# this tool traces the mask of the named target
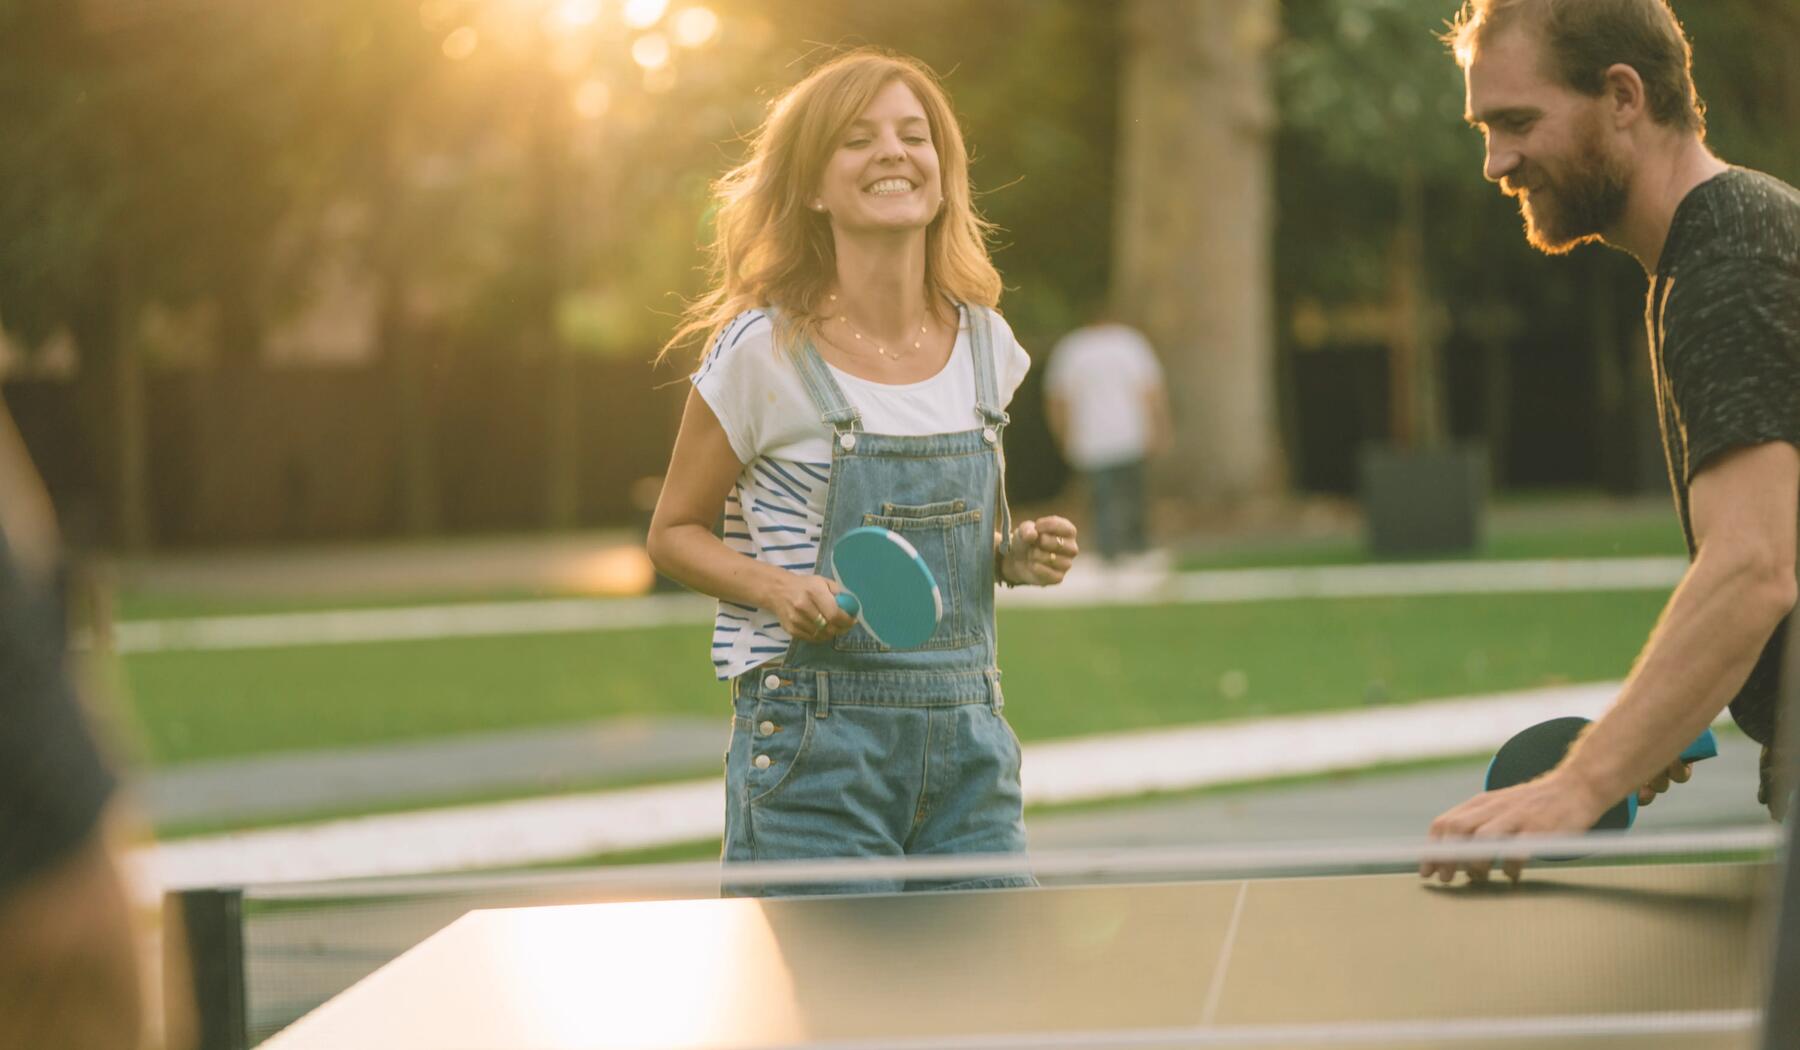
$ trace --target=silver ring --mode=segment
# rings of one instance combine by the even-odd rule
[[[822,615],[816,615],[814,624],[815,630],[821,630],[827,625],[827,618]]]

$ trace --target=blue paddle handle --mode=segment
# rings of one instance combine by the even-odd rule
[[[1699,737],[1679,755],[1679,760],[1690,763],[1715,757],[1718,753],[1716,740],[1710,728],[1702,731]],[[1637,793],[1633,792],[1628,797],[1629,814],[1627,827],[1634,825],[1639,807]]]
[[[1679,759],[1684,762],[1693,762],[1716,757],[1718,753],[1716,739],[1710,728],[1702,731],[1699,737],[1680,754]]]
[[[859,616],[861,607],[858,599],[848,591],[840,591],[835,595],[836,604],[849,615],[854,618]]]

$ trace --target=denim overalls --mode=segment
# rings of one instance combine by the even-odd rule
[[[727,761],[726,862],[969,853],[1024,852],[1019,742],[1006,723],[995,655],[993,536],[1010,536],[1010,517],[1003,491],[1002,435],[1008,417],[1000,408],[988,311],[965,309],[973,358],[979,427],[930,437],[869,434],[811,342],[791,356],[812,401],[832,431],[832,461],[818,564],[826,572],[835,538],[862,525],[883,525],[910,540],[930,567],[942,593],[943,614],[936,633],[919,649],[895,652],[882,646],[861,625],[825,644],[794,640],[785,656],[733,679],[734,721]],[[949,885],[918,880],[785,887],[725,886],[728,894],[860,892],[1031,885],[1029,875],[1001,875]]]

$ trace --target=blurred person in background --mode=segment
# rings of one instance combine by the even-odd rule
[[[66,622],[60,582],[63,569],[50,506],[4,405],[0,405],[0,1047],[110,1050],[145,1046],[145,1010],[131,908],[115,857],[109,808],[116,784],[88,726],[67,667]]]
[[[1432,837],[1457,838],[1586,831],[1604,811],[1635,790],[1645,803],[1691,770],[1674,758],[1728,706],[1737,724],[1763,747],[1761,799],[1780,820],[1788,800],[1775,786],[1778,698],[1784,630],[1796,597],[1796,535],[1800,530],[1800,191],[1769,175],[1728,165],[1706,146],[1704,112],[1691,76],[1691,48],[1667,0],[1469,0],[1448,36],[1467,81],[1467,117],[1486,137],[1486,176],[1520,201],[1529,242],[1551,254],[1599,241],[1633,254],[1650,278],[1647,319],[1664,448],[1692,561],[1613,706],[1581,737],[1558,768],[1533,782],[1479,796],[1441,815],[1431,826]],[[1427,862],[1420,873],[1450,881],[1460,865]],[[1467,864],[1471,878],[1487,878],[1489,865]]]
[[[1109,565],[1130,565],[1147,561],[1145,462],[1169,448],[1170,416],[1162,370],[1147,339],[1139,331],[1100,313],[1088,324],[1064,336],[1053,349],[1045,379],[1047,423],[1065,459],[1086,481],[1090,503],[1093,549]]]
[[[994,618],[995,584],[1056,585],[1078,555],[1074,524],[1055,515],[1012,525],[1004,490],[1005,411],[1030,362],[995,306],[1002,290],[973,201],[962,134],[935,76],[915,59],[864,49],[828,61],[775,102],[745,162],[719,182],[713,290],[696,302],[669,347],[708,332],[711,346],[696,373],[649,536],[649,552],[662,573],[720,599],[711,650],[716,675],[730,682],[735,714],[727,765],[726,862],[1024,851],[1019,743],[1002,715]],[[837,606],[827,567],[835,539],[864,524],[885,525],[913,542],[938,579],[944,609],[936,634],[916,651],[887,650]],[[1002,875],[960,887],[1027,884],[1030,877]],[[927,888],[899,882],[803,890]]]

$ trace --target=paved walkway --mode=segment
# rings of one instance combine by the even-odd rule
[[[723,711],[718,719],[616,719],[603,722],[488,733],[384,745],[188,763],[149,773],[140,785],[145,807],[158,826],[255,821],[368,808],[399,808],[408,803],[435,804],[449,798],[513,791],[548,794],[566,790],[570,784],[627,783],[705,774],[718,769],[730,731]]]
[[[118,586],[141,591],[219,598],[290,598],[359,599],[384,594],[420,596],[480,593],[493,590],[554,593],[607,592],[614,573],[632,569],[621,560],[642,558],[642,534],[626,530],[597,530],[565,533],[338,544],[325,546],[158,555],[114,560],[105,568]]]

